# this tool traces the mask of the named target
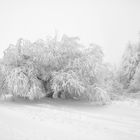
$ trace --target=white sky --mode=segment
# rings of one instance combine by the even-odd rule
[[[128,41],[134,41],[138,38],[138,34],[140,31],[140,0],[0,0],[0,54],[2,57],[2,51],[7,48],[10,43],[16,43],[17,39],[21,37],[28,39],[32,41],[40,38],[44,38],[48,35],[53,35],[56,29],[59,35],[66,34],[69,36],[79,36],[82,42],[86,44],[93,43],[100,45],[103,49],[105,53],[105,59],[110,62],[118,62]]]

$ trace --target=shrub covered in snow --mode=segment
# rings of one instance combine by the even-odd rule
[[[89,96],[90,94],[89,99],[89,100],[93,101],[99,104],[105,104],[110,102],[110,97],[106,90],[100,87],[94,86],[96,87],[92,86],[89,86],[87,91],[90,93]]]
[[[36,77],[32,75],[27,73],[27,70],[21,67],[17,68],[15,68],[11,70],[6,78],[7,85],[9,94],[11,94],[15,96],[20,96],[26,98],[26,97],[30,99],[40,98],[43,97],[43,90],[42,86],[41,81],[39,81]]]
[[[87,99],[98,102],[104,103],[109,101],[110,99],[109,95],[106,89],[106,83],[107,79],[110,74],[107,67],[103,62],[103,53],[100,47],[96,45],[92,44],[88,47],[81,45],[78,38],[66,37],[68,36],[64,35],[61,40],[56,40],[56,38],[50,38],[46,40],[39,40],[33,43],[27,40],[19,39],[16,45],[10,45],[8,49],[5,50],[3,60],[2,58],[1,74],[5,80],[4,84],[6,89],[8,93],[14,96],[18,96],[31,99],[37,99],[41,98],[45,96],[55,98],[60,98]]]
[[[51,87],[54,93],[53,96],[55,98],[59,97],[59,96],[63,98],[80,98],[84,95],[85,89],[84,85],[82,83],[78,78],[76,74],[72,71],[67,71],[69,72],[58,72],[54,73],[54,76],[52,80],[52,87]]]

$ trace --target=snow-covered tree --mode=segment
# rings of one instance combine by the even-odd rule
[[[124,86],[124,88],[128,88],[129,87],[131,82],[133,79],[138,65],[140,61],[139,53],[138,48],[138,46],[134,44],[130,44],[130,42],[126,49],[123,56],[122,61],[120,68],[120,80],[121,82]]]
[[[31,99],[41,98],[45,96],[50,97],[56,98],[60,98],[89,99],[94,101],[105,102],[109,101],[109,97],[110,98],[106,89],[106,83],[108,76],[110,73],[107,68],[105,64],[103,64],[103,53],[101,48],[97,45],[92,44],[88,47],[83,46],[79,42],[79,38],[75,37],[69,37],[64,35],[60,41],[55,38],[50,38],[44,41],[40,39],[33,43],[27,40],[19,39],[16,45],[10,45],[8,49],[5,50],[3,59],[2,60],[2,72],[5,78],[5,84],[9,94],[11,94],[14,96],[18,96]]]

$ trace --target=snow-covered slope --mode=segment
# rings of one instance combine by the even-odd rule
[[[115,102],[110,105],[100,107],[90,104],[85,104],[73,102],[57,101],[53,101],[49,100],[47,101],[39,102],[35,103],[15,102],[8,102],[4,103],[4,102],[0,103],[0,140],[140,140],[140,106],[139,102],[126,101],[124,102],[119,101]]]

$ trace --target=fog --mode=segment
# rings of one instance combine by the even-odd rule
[[[3,49],[7,48],[10,43],[16,43],[17,39],[21,37],[27,39],[34,41],[40,38],[44,38],[48,35],[53,35],[57,32],[59,36],[66,34],[70,36],[78,36],[85,45],[90,43],[94,43],[100,45],[104,51],[105,55],[105,60],[112,63],[118,63],[125,47],[129,41],[137,41],[140,28],[140,20],[139,16],[140,12],[140,0],[105,0],[107,1],[101,0],[58,0],[23,0],[25,1],[17,0],[1,0],[0,3],[0,50],[0,54],[2,58]]]

